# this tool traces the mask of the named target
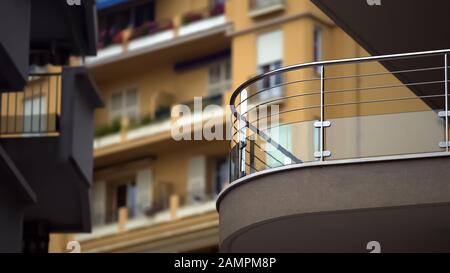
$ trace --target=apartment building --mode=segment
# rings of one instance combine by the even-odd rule
[[[84,67],[68,67],[69,56],[92,56],[96,54],[95,15],[95,2],[87,0],[78,6],[70,6],[64,2],[52,0],[39,1],[23,0],[6,0],[0,4],[1,25],[0,30],[0,128],[0,173],[2,178],[0,185],[1,206],[0,221],[0,252],[47,253],[50,232],[64,233],[71,232],[88,232],[91,227],[89,204],[89,189],[91,182],[93,164],[92,147],[94,125],[93,118],[95,108],[102,106],[96,88]]]
[[[316,5],[364,49],[353,43],[336,27],[317,28],[317,24],[310,23],[309,36],[315,46],[322,43],[321,55],[314,49],[314,59],[308,58],[291,66],[283,63],[281,68],[249,79],[241,78],[231,98],[234,128],[231,157],[231,183],[218,197],[217,206],[220,216],[220,251],[228,252],[449,252],[450,244],[447,234],[450,224],[445,215],[449,207],[450,193],[448,185],[449,144],[448,63],[449,45],[446,12],[449,6],[448,1],[434,1],[432,5],[424,5],[423,1],[357,1],[312,0]],[[259,116],[262,107],[275,104],[279,107],[277,123],[271,124],[272,116]],[[294,30],[299,34],[301,27]],[[270,121],[261,123],[262,118]],[[343,40],[333,40],[340,36]]]
[[[170,0],[117,1],[97,0],[99,37],[97,56],[84,60],[105,101],[106,107],[95,112],[96,136],[93,146],[95,162],[91,202],[93,229],[91,233],[52,237],[51,250],[57,252],[66,251],[66,242],[73,240],[80,242],[82,252],[195,252],[218,251],[219,242],[219,219],[215,204],[218,194],[230,183],[230,144],[228,140],[185,140],[177,141],[172,138],[171,129],[180,120],[170,116],[181,105],[186,105],[195,112],[194,101],[197,96],[201,98],[203,112],[181,121],[196,133],[196,124],[220,124],[226,127],[232,126],[227,120],[230,98],[234,90],[243,82],[258,74],[293,64],[335,58],[364,55],[364,51],[313,4],[307,0]],[[261,95],[260,100],[270,100],[286,94],[284,90],[275,88],[269,92]],[[278,85],[285,79],[274,76],[262,84],[263,89]]]

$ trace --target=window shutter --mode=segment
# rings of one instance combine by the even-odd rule
[[[206,156],[197,156],[193,157],[189,160],[188,167],[188,183],[187,187],[188,195],[188,202],[194,202],[204,200],[206,199]]]
[[[260,66],[266,64],[272,63],[278,61],[283,60],[283,32],[280,30],[276,31],[270,32],[260,35],[257,39],[257,65]]]
[[[94,182],[91,188],[91,196],[92,216],[92,220],[93,226],[103,225],[105,222],[106,200],[106,185],[105,181],[98,181]]]
[[[136,217],[144,216],[148,210],[152,207],[153,197],[153,178],[151,169],[145,169],[137,172],[136,178],[137,190],[137,208]]]

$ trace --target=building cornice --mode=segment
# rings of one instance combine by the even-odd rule
[[[246,34],[266,28],[285,23],[296,20],[303,19],[311,19],[320,23],[328,27],[333,27],[336,25],[330,20],[326,20],[318,16],[311,12],[304,12],[301,13],[279,17],[259,23],[255,24],[250,27],[246,28],[236,31],[230,26],[227,30],[227,36],[233,37]]]

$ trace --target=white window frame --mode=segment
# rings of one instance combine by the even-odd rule
[[[266,72],[264,67],[269,66],[268,72],[283,66],[284,50],[284,31],[281,29],[277,29],[269,32],[261,33],[257,38],[256,46],[257,48],[257,61],[256,59],[257,71],[260,74]],[[283,88],[282,89],[283,78],[281,74],[257,81],[257,85],[259,94],[258,98],[263,101],[269,99],[281,97]],[[269,80],[269,86],[264,86],[266,80]],[[264,88],[269,90],[261,92]],[[274,86],[278,87],[270,88]]]
[[[313,62],[317,62],[322,61],[323,57],[323,31],[321,27],[316,25],[315,27],[314,25],[313,36]],[[319,74],[321,73],[321,71],[320,66],[315,66],[315,72]]]
[[[211,96],[218,95],[222,94],[227,91],[231,88],[231,58],[227,58],[213,63],[209,65],[208,72],[208,95]],[[217,82],[211,82],[211,73],[212,69],[216,68],[219,67],[220,74],[219,79]],[[229,73],[229,78],[227,78],[227,68]]]
[[[281,97],[282,95],[282,88],[283,78],[282,74],[277,74],[279,75],[274,75],[269,77],[269,87],[265,87],[264,84],[265,79],[261,79],[258,83],[258,92],[262,91],[263,89],[266,90],[260,93],[259,92],[259,96],[262,101],[269,99]],[[258,70],[259,74],[277,69],[282,67],[282,60],[278,60],[270,63],[259,65]],[[269,70],[268,71],[264,71],[263,67],[267,67],[265,66],[269,66]]]
[[[131,88],[126,88],[112,93],[109,99],[109,105],[108,114],[110,122],[115,121],[118,117],[120,121],[123,117],[132,118],[126,114],[130,112],[131,111],[135,111],[136,115],[135,119],[136,118],[139,118],[140,112],[140,100],[139,89],[136,87],[129,87]],[[129,92],[130,91],[135,91],[136,93],[136,105],[132,106],[127,106],[127,92]],[[122,96],[121,103],[122,104],[120,110],[113,110],[113,97],[119,94]]]
[[[125,186],[126,188],[126,203],[123,207],[128,209],[128,218],[133,219],[137,217],[138,213],[138,205],[137,201],[138,195],[138,189],[136,179],[127,179],[115,185],[111,185],[112,189],[113,197],[113,203],[111,204],[112,212],[111,218],[112,222],[119,221],[119,208],[123,208],[118,206],[118,201],[117,197],[118,193],[120,187]]]
[[[25,134],[46,133],[48,124],[47,123],[47,98],[45,94],[41,96],[32,96],[28,97],[23,100],[23,113],[24,119],[23,130]],[[28,116],[29,120],[26,120]]]

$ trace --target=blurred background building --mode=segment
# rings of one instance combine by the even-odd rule
[[[82,252],[216,252],[219,244],[218,216],[215,205],[216,196],[229,183],[229,141],[174,141],[171,136],[171,110],[178,104],[193,105],[194,97],[202,97],[203,106],[218,105],[223,111],[206,112],[196,122],[223,120],[225,126],[225,111],[228,107],[231,93],[239,84],[257,74],[292,64],[366,55],[364,51],[309,0],[97,0],[98,28],[97,56],[84,59],[71,59],[74,64],[84,61],[105,101],[105,108],[97,111],[95,116],[96,134],[94,144],[94,180],[91,193],[92,233],[64,235],[54,234],[51,238],[50,251],[65,252],[67,241],[76,240],[80,242]],[[275,88],[265,94],[265,99],[280,97],[280,90]],[[265,84],[272,87],[283,80],[272,76]]]

